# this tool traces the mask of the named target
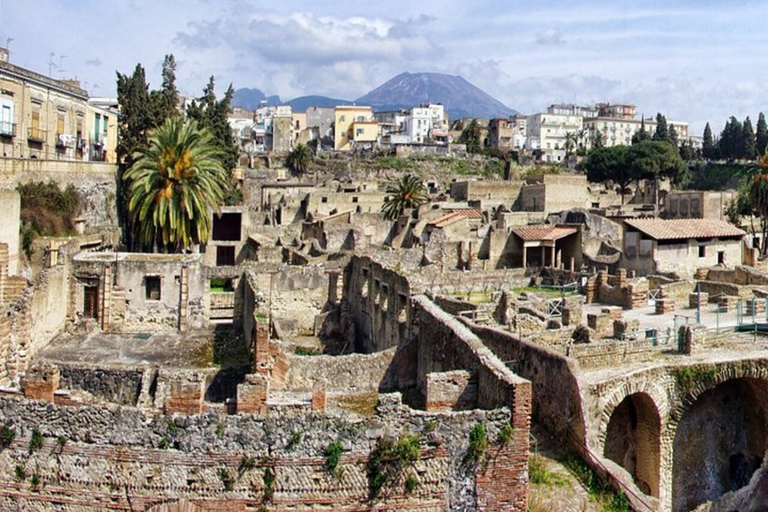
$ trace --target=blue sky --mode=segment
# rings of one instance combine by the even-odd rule
[[[254,87],[286,99],[306,94],[320,94],[353,100],[400,72],[432,71],[460,75],[513,108],[526,113],[541,111],[554,102],[593,103],[603,101],[636,103],[639,111],[651,116],[659,110],[670,119],[690,122],[693,132],[700,135],[707,120],[718,133],[729,115],[756,120],[759,111],[768,109],[768,67],[764,56],[768,43],[764,2],[699,0],[658,2],[562,1],[537,2],[444,0],[371,2],[353,1],[159,0],[0,0],[0,44],[10,41],[11,62],[47,75],[50,60],[52,77],[78,77],[92,95],[115,95],[115,70],[128,73],[141,62],[153,87],[160,83],[160,67],[164,54],[173,53],[178,61],[178,85],[183,94],[199,94],[212,74],[221,90],[231,82],[236,87]]]

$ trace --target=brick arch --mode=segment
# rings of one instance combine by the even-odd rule
[[[190,502],[182,499],[170,502],[162,503],[153,506],[146,511],[148,512],[202,512],[201,508]]]
[[[603,406],[601,412],[598,434],[598,439],[599,449],[602,454],[605,443],[607,432],[609,422],[615,410],[627,397],[637,394],[644,394],[650,397],[658,412],[662,427],[665,425],[665,421],[669,414],[670,410],[670,389],[664,385],[662,380],[657,377],[652,375],[644,378],[634,379],[624,382],[610,394]]]
[[[653,398],[645,392],[638,392],[627,395],[614,409],[607,427],[607,433],[602,455],[611,460],[626,470],[645,494],[658,498],[660,494],[661,452],[661,417]]]
[[[675,407],[671,410],[667,429],[669,434],[674,437],[677,425],[682,417],[701,395],[730,380],[745,378],[768,381],[768,360],[729,363],[718,365],[714,374],[707,374],[696,383],[691,390],[678,395]],[[764,366],[755,366],[755,363],[760,363]]]

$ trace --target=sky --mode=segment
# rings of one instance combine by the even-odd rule
[[[151,88],[159,87],[163,55],[173,54],[178,62],[177,85],[184,95],[200,95],[210,76],[214,76],[219,93],[228,86],[256,88],[286,100],[309,93],[354,100],[401,72],[436,72],[460,75],[515,110],[525,113],[542,112],[552,103],[634,103],[646,117],[661,111],[669,120],[690,122],[692,134],[700,135],[708,120],[717,135],[729,116],[756,121],[759,111],[768,109],[766,1],[745,0],[585,1],[391,0],[380,2],[315,0],[311,2],[287,0],[0,0],[0,45],[9,46],[12,63],[55,78],[77,78],[92,96],[115,96],[116,72],[130,74],[139,62],[145,68]]]

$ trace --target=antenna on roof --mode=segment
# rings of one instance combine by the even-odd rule
[[[53,62],[53,58],[55,55],[54,51],[49,54],[48,67],[49,75],[49,79],[50,78],[52,74],[52,68],[56,67],[54,60]]]
[[[62,74],[62,79],[64,78],[63,73],[67,72],[66,71],[63,67],[63,60],[68,56],[64,55],[59,55],[60,59],[58,69],[59,73]]]

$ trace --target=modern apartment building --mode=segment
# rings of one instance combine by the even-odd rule
[[[372,106],[336,106],[334,113],[335,121],[334,138],[335,144],[334,149],[340,151],[352,151],[359,145],[372,145],[376,143],[378,136],[378,124],[373,118]]]

